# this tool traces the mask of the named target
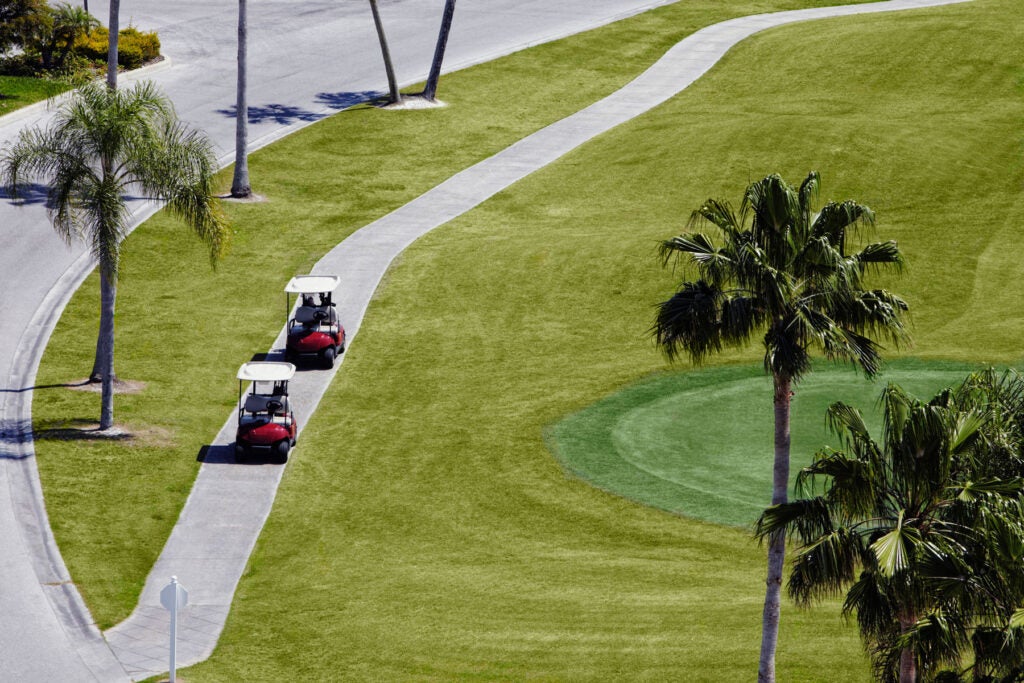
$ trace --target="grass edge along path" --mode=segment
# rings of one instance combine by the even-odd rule
[[[745,533],[648,510],[564,477],[539,438],[541,426],[664,365],[646,336],[653,300],[671,289],[672,273],[658,270],[654,245],[686,220],[684,210],[707,196],[736,196],[744,179],[772,169],[794,178],[816,161],[833,196],[863,198],[879,213],[881,235],[911,242],[911,271],[894,288],[917,304],[918,353],[925,357],[1002,362],[1018,361],[1020,321],[992,315],[983,327],[959,316],[959,303],[941,298],[976,274],[946,226],[968,225],[982,252],[1012,243],[1001,236],[1018,224],[1021,159],[996,143],[1019,136],[1019,35],[1003,34],[1008,15],[1022,8],[1004,0],[925,12],[789,27],[742,45],[690,93],[588,145],[418,242],[404,254],[372,306],[351,357],[304,433],[304,448],[289,469],[213,659],[190,670],[199,680],[335,676],[357,680],[595,680],[646,679],[741,680],[755,671],[763,561]],[[780,680],[865,680],[868,674],[853,629],[843,629],[834,603],[821,611],[801,612],[787,604],[780,644]],[[979,221],[964,188],[979,188],[1008,215]],[[757,348],[730,353],[722,363],[757,362]],[[962,294],[981,317],[998,301]],[[970,164],[978,149],[994,151],[991,169]],[[964,94],[964,104],[950,108],[948,92]]]
[[[712,2],[671,5],[607,27],[518,53],[493,63],[446,76],[447,109],[396,114],[362,107],[319,123],[252,156],[252,172],[271,199],[267,204],[226,206],[239,228],[229,257],[212,274],[200,249],[162,215],[150,220],[127,240],[118,307],[118,372],[123,377],[146,382],[142,393],[118,397],[117,418],[136,436],[118,444],[62,439],[63,429],[88,422],[95,409],[91,395],[56,388],[83,375],[94,337],[95,275],[87,280],[68,306],[50,341],[61,353],[46,353],[37,383],[56,387],[36,394],[34,412],[39,467],[54,533],[73,577],[101,627],[120,621],[134,607],[144,580],[180,510],[197,470],[196,453],[219,429],[234,400],[233,368],[271,343],[280,315],[280,287],[294,272],[306,272],[315,260],[357,227],[402,204],[459,170],[624,84],[677,40],[705,25],[737,15],[827,3],[760,1],[724,9]],[[593,56],[570,71],[557,67],[580,53]],[[203,398],[181,402],[183,395]],[[227,321],[232,334],[222,334]]]

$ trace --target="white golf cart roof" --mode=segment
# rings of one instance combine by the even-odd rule
[[[310,293],[333,292],[337,287],[340,281],[340,277],[332,275],[300,275],[292,278],[285,287],[285,292],[304,294]]]
[[[242,381],[267,382],[286,381],[292,378],[296,370],[295,366],[291,363],[285,362],[253,361],[242,364],[237,374],[237,378]]]

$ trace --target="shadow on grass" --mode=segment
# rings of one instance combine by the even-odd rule
[[[107,430],[99,430],[97,421],[93,419],[76,418],[72,419],[50,420],[37,422],[36,427],[31,433],[35,441],[84,441],[107,442],[128,440],[134,437],[132,433],[116,426]]]
[[[25,387],[18,389],[0,389],[0,393],[22,393],[30,391],[60,388],[77,388],[86,386],[91,382],[87,379],[81,381],[44,385],[38,385],[30,387]]]

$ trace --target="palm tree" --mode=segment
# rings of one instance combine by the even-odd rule
[[[711,238],[700,232],[684,234],[661,244],[666,263],[674,256],[687,256],[700,277],[683,283],[674,295],[659,305],[652,333],[671,360],[683,353],[699,364],[726,345],[743,346],[757,333],[763,333],[764,367],[773,379],[775,424],[772,504],[787,502],[790,441],[790,403],[793,385],[811,368],[811,350],[817,346],[828,359],[856,362],[870,377],[880,368],[879,346],[869,336],[884,336],[899,344],[906,338],[901,318],[908,305],[885,289],[864,290],[864,275],[877,268],[902,266],[902,258],[895,242],[872,243],[855,252],[847,253],[847,240],[858,226],[874,224],[874,216],[869,208],[852,201],[827,204],[816,214],[810,206],[818,191],[819,175],[812,171],[796,191],[776,174],[748,185],[738,216],[728,202],[710,199],[693,212],[689,225],[710,224],[721,233],[722,245],[716,247]],[[785,541],[783,534],[770,536],[759,677],[761,683],[774,681],[774,659],[778,630]]]
[[[424,98],[432,101],[436,100],[436,92],[444,56],[453,18],[456,0],[446,0],[437,42],[430,70],[423,93]]]
[[[107,75],[106,82],[109,89],[117,89],[118,53],[119,25],[119,8],[120,0],[110,0],[109,8],[108,29],[108,44]]]
[[[247,160],[247,122],[248,117],[247,102],[247,21],[246,0],[239,0],[238,25],[236,111],[236,147],[235,164],[230,196],[237,198],[244,198],[251,196],[251,190]]]
[[[980,402],[968,392],[945,390],[926,403],[914,399],[894,384],[883,390],[884,426],[881,444],[872,439],[860,411],[839,402],[830,406],[827,422],[841,440],[845,450],[818,452],[813,464],[798,475],[798,490],[813,493],[814,478],[826,478],[824,494],[769,507],[758,522],[757,533],[762,539],[786,532],[799,541],[787,590],[801,604],[845,591],[844,614],[855,614],[861,634],[870,651],[878,680],[906,683],[934,679],[941,666],[958,666],[973,642],[976,680],[1002,670],[1021,664],[1020,630],[1007,642],[1005,627],[1024,598],[1024,575],[1019,571],[1024,554],[1024,514],[1021,507],[1024,468],[1008,479],[989,476],[991,461],[1003,459],[1000,453],[1006,445],[1019,452],[1022,435],[993,429],[989,395]],[[1016,648],[1003,647],[1016,639]],[[956,674],[945,671],[946,681]]]
[[[388,81],[389,91],[389,103],[396,104],[400,102],[401,98],[382,22],[378,9],[377,0],[369,0],[370,5],[381,49]]]
[[[216,166],[211,144],[203,134],[188,129],[177,119],[169,100],[151,83],[145,82],[123,92],[91,82],[80,88],[72,99],[62,105],[46,129],[25,128],[0,159],[0,174],[14,197],[30,179],[41,179],[49,184],[48,197],[49,214],[56,232],[68,242],[77,236],[86,241],[99,266],[101,287],[101,315],[94,374],[102,377],[101,431],[113,425],[114,333],[114,311],[121,242],[127,234],[129,214],[124,197],[129,190],[166,203],[166,208],[190,227],[209,247],[212,261],[221,255],[229,232],[211,197],[211,185]]]
[[[100,25],[99,21],[84,9],[65,3],[60,3],[53,11],[53,33],[50,50],[51,56],[44,55],[44,63],[53,61],[52,53],[56,51],[56,65],[63,67],[74,47],[75,40],[81,35],[87,34]]]

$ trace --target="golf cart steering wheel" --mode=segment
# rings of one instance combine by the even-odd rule
[[[283,406],[282,402],[275,400],[271,400],[266,403],[266,408],[268,413],[272,415],[282,410]]]

